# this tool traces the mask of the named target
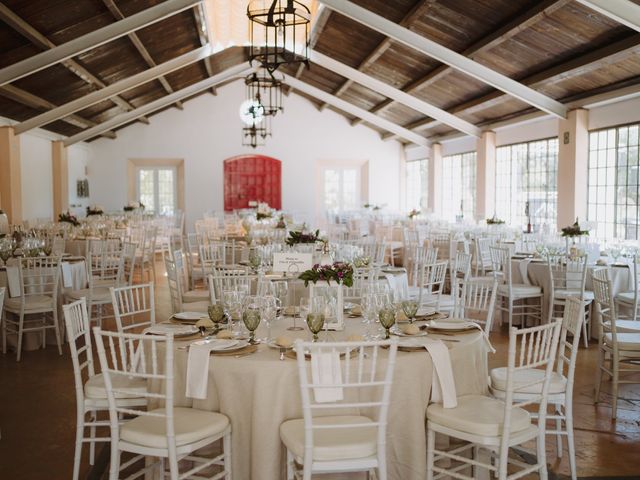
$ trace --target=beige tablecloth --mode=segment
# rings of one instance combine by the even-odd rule
[[[175,393],[176,405],[221,412],[229,417],[232,423],[233,467],[234,479],[277,480],[285,478],[285,451],[280,441],[279,428],[282,421],[302,417],[301,401],[296,362],[290,358],[280,362],[278,351],[262,344],[255,354],[241,358],[210,356],[207,400],[194,400],[185,396],[185,380],[188,354],[186,350],[177,348],[175,359]],[[403,480],[423,480],[426,475],[426,431],[424,416],[431,395],[432,363],[429,354],[423,351],[408,353],[399,351],[392,392],[387,443],[388,470],[390,479]],[[448,342],[458,395],[487,392],[487,347],[480,333],[473,332],[451,337],[459,342]],[[347,319],[345,332],[329,333],[331,339],[342,340],[354,333],[361,333],[363,329],[360,319]],[[277,321],[273,329],[273,336],[283,333],[293,320],[285,318]],[[305,338],[309,337],[308,331],[286,333],[293,337],[296,333]],[[257,336],[266,336],[266,329],[261,325]]]

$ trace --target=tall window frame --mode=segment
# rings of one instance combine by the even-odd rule
[[[147,167],[137,167],[136,178],[136,190],[139,201],[145,205],[145,211],[152,213],[163,215],[174,215],[177,210],[177,168],[170,166],[149,166]]]
[[[416,160],[406,162],[406,183],[405,196],[406,208],[409,210],[426,210],[428,207],[428,167],[429,161],[427,158]]]
[[[459,218],[473,219],[475,215],[476,195],[476,185],[477,153],[473,151],[444,156],[442,160],[442,174],[441,195],[442,217],[447,220],[453,221]]]
[[[631,123],[590,131],[589,136],[587,220],[593,224],[596,237],[607,240],[617,239],[637,240],[639,236],[638,226],[640,222],[640,161],[640,123]]]
[[[511,224],[526,226],[530,219],[534,228],[538,229],[545,224],[554,229],[557,222],[557,186],[558,152],[559,145],[557,136],[532,141],[501,146],[496,148],[496,174],[495,199],[495,213],[497,217]]]

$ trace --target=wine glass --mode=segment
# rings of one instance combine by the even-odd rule
[[[239,295],[237,291],[233,290],[224,290],[223,293],[223,305],[226,313],[230,319],[229,324],[229,328],[233,330],[234,321],[239,319],[239,313],[238,311],[240,306]]]
[[[320,297],[314,297],[311,302],[309,310],[306,316],[307,325],[313,336],[313,342],[318,342],[318,334],[322,329],[325,323],[325,311],[326,305],[322,302],[318,301],[314,302],[315,298],[322,298]]]
[[[224,307],[221,303],[217,303],[208,307],[208,315],[211,320],[214,324],[215,328],[214,333],[220,329],[220,323],[222,323],[225,318],[225,312]]]
[[[275,296],[271,295],[267,295],[262,297],[263,309],[263,321],[267,327],[267,334],[266,341],[269,342],[271,338],[271,329],[272,323],[277,317],[277,313],[280,308],[279,305],[280,301]]]
[[[262,264],[262,259],[260,253],[257,249],[254,249],[250,251],[249,258],[249,264],[251,268],[255,271],[259,271],[260,268]]]
[[[414,322],[418,309],[418,302],[414,300],[408,299],[402,301],[401,304],[402,310],[409,320],[410,324]]]
[[[365,339],[372,339],[371,330],[371,324],[375,321],[378,309],[378,303],[376,294],[370,293],[363,295],[361,300],[363,319],[363,321],[366,325]]]
[[[380,323],[385,329],[385,339],[390,339],[390,328],[395,324],[396,320],[396,310],[394,306],[391,302],[387,302],[381,307],[378,312],[378,316]]]
[[[260,343],[259,341],[255,339],[255,330],[259,327],[261,319],[261,308],[262,306],[260,297],[254,296],[247,296],[245,299],[242,314],[242,319],[245,326],[250,333],[249,343],[253,345]]]

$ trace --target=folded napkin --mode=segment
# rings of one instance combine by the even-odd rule
[[[319,403],[335,402],[343,399],[343,388],[334,386],[342,383],[342,377],[339,353],[335,351],[333,352],[320,352],[312,354],[311,359],[311,366],[312,382],[317,385],[329,385],[329,387],[314,387],[314,393],[315,401]]]
[[[207,393],[210,352],[219,344],[216,340],[205,343],[191,344],[189,348],[187,367],[186,396],[197,399],[205,399]]]
[[[10,266],[9,265],[6,267],[6,271],[10,297],[21,297],[21,290],[19,274],[19,267],[14,265]]]
[[[527,285],[530,285],[530,282],[528,274],[528,266],[532,259],[530,258],[526,258],[519,261],[518,266],[522,278],[522,282]]]
[[[466,327],[472,327],[478,330],[482,333],[484,341],[488,351],[492,353],[497,352],[490,342],[488,334],[485,332],[483,327],[479,324],[475,322],[466,320],[460,320],[448,319],[446,320],[431,320],[429,324],[432,328],[450,329],[455,328],[460,325],[464,325]]]
[[[438,403],[442,403],[444,408],[455,408],[457,405],[457,398],[450,357],[448,348],[441,340],[425,338],[424,345],[431,357],[433,365],[432,386],[432,392],[431,397],[433,402]]]
[[[165,324],[156,324],[145,329],[143,333],[162,335],[170,333],[176,335],[184,335],[188,334],[197,333],[198,329],[192,325]]]
[[[63,284],[64,288],[72,288],[73,286],[73,279],[72,274],[71,267],[70,263],[66,262],[62,262],[61,265]]]

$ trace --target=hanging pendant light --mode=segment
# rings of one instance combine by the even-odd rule
[[[274,72],[281,64],[304,63],[308,65],[308,51],[310,15],[310,10],[303,4],[294,0],[251,0],[247,8],[247,15],[250,21],[249,31],[250,37],[249,57],[251,62],[258,61],[268,72]]]
[[[259,103],[264,108],[264,115],[269,116],[274,116],[279,112],[283,112],[282,98],[283,100],[282,89],[283,80],[276,78],[274,74],[265,69],[260,72],[255,72],[248,75],[245,79],[247,98]]]
[[[266,145],[266,139],[271,136],[271,127],[269,117],[264,117],[261,122],[245,126],[242,131],[242,146],[249,146],[253,148]]]

